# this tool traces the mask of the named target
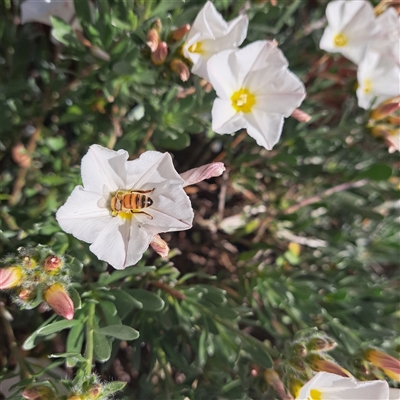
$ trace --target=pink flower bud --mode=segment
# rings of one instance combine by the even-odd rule
[[[62,284],[58,283],[55,283],[47,289],[44,293],[44,299],[53,310],[59,315],[63,317],[68,320],[73,319],[74,313],[74,305],[70,297],[69,297]]]
[[[186,24],[176,29],[171,32],[171,38],[175,41],[179,41],[189,32],[190,28],[191,28],[189,24]]]
[[[22,288],[18,294],[18,297],[23,301],[28,301],[32,296],[32,291],[28,289],[24,288]]]
[[[178,74],[181,80],[184,82],[188,80],[190,76],[190,72],[188,66],[181,60],[177,59],[173,59],[170,63],[170,66],[171,70]]]
[[[385,374],[395,381],[400,382],[400,361],[397,359],[391,356],[376,349],[369,349],[364,352],[364,357],[365,359],[384,371]]]
[[[21,394],[24,399],[33,400],[48,400],[55,399],[54,393],[49,387],[43,386],[33,386],[35,387],[26,388]]]
[[[393,113],[398,109],[400,108],[400,96],[393,98],[386,101],[378,106],[377,108],[373,109],[370,115],[372,119],[377,120],[375,121],[380,120],[389,116]]]
[[[169,253],[170,250],[166,242],[157,234],[155,235],[154,235],[152,240],[150,244],[154,251],[162,257],[167,257]]]
[[[221,162],[217,162],[208,164],[192,169],[180,174],[181,178],[185,181],[184,187],[195,184],[206,179],[219,176],[225,171],[225,165]]]
[[[299,109],[295,109],[291,115],[294,118],[300,122],[308,122],[312,117],[308,114]]]
[[[59,270],[62,266],[63,264],[62,260],[58,257],[54,255],[52,256],[48,256],[45,260],[44,265],[44,269],[47,271],[55,271]]]
[[[155,52],[159,45],[160,39],[158,31],[156,29],[152,29],[148,32],[147,36],[147,40],[146,44],[147,44],[151,51],[151,52]]]
[[[310,354],[306,359],[311,369],[317,372],[327,372],[335,374],[340,376],[347,377],[352,377],[351,373],[337,364],[333,362],[318,354]]]
[[[160,42],[157,48],[151,55],[151,59],[154,65],[162,65],[165,61],[167,57],[168,53],[168,46],[166,42]]]
[[[267,382],[273,387],[278,394],[282,400],[293,400],[293,398],[290,394],[286,393],[285,387],[279,376],[275,370],[271,369],[267,369],[264,373],[264,377]]]
[[[12,266],[6,268],[0,269],[0,290],[5,289],[9,289],[17,286],[21,283],[21,279],[23,275],[22,268],[18,266]]]

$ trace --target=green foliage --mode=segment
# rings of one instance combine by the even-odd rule
[[[328,355],[360,379],[383,378],[382,372],[362,359],[362,346],[372,344],[398,357],[400,342],[396,333],[400,317],[398,309],[399,209],[398,155],[388,153],[384,143],[369,134],[367,112],[357,107],[354,92],[356,80],[355,67],[336,55],[326,61],[318,48],[324,7],[316,2],[253,2],[221,0],[214,3],[228,21],[244,8],[250,20],[246,42],[276,38],[292,69],[306,85],[308,96],[301,108],[313,117],[305,124],[288,117],[280,141],[271,153],[259,148],[249,136],[216,135],[211,129],[211,108],[216,94],[193,74],[186,83],[168,66],[172,58],[182,59],[180,42],[169,41],[169,54],[164,64],[156,66],[151,61],[146,35],[158,18],[162,22],[161,37],[168,42],[172,30],[191,23],[204,3],[195,1],[74,0],[82,31],[80,36],[65,21],[52,16],[50,29],[39,23],[15,24],[19,9],[12,1],[1,4],[0,37],[0,108],[1,217],[0,252],[5,256],[23,247],[49,246],[55,253],[64,255],[72,282],[69,294],[76,308],[73,321],[35,311],[21,311],[1,292],[1,298],[14,318],[11,325],[15,336],[4,334],[7,363],[1,358],[0,380],[13,376],[17,359],[21,379],[7,399],[21,399],[20,392],[41,377],[61,399],[67,393],[88,393],[101,385],[104,400],[119,391],[118,398],[173,399],[276,399],[276,394],[262,372],[275,366],[282,376],[293,370],[293,354],[298,343],[307,347],[314,338],[331,338],[339,345]],[[192,230],[164,235],[172,250],[168,260],[160,259],[150,249],[137,265],[117,272],[89,252],[88,245],[61,231],[53,215],[81,181],[79,164],[90,144],[127,150],[133,159],[146,150],[170,151],[179,173],[217,159],[224,161],[229,174],[188,189],[196,217]],[[32,357],[56,358],[56,363],[34,373]],[[73,369],[71,380],[54,379],[51,368],[67,366]],[[15,341],[31,358],[21,361],[15,349]],[[92,371],[112,382],[102,384]],[[11,320],[2,310],[1,321]],[[41,291],[34,306],[42,302]]]

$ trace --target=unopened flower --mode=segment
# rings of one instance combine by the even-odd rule
[[[311,369],[317,372],[327,372],[335,374],[344,377],[350,377],[352,376],[349,371],[348,371],[332,361],[331,361],[319,354],[313,354],[307,355],[306,360]]]
[[[243,42],[247,35],[248,19],[246,15],[240,16],[229,22],[226,22],[210,0],[208,1],[198,14],[189,33],[183,49],[185,57],[189,58],[193,62],[192,73],[208,80],[209,77],[206,65],[211,56],[225,50],[237,48]]]
[[[278,374],[275,370],[271,369],[267,369],[264,373],[264,377],[267,382],[272,386],[282,400],[293,400],[292,396],[286,392],[285,387]]]
[[[364,352],[364,357],[365,359],[384,371],[384,373],[392,379],[396,381],[400,382],[400,361],[397,359],[391,356],[376,349],[369,349]]]
[[[21,394],[24,399],[31,400],[51,400],[56,399],[55,394],[52,389],[46,386],[41,386],[37,385],[39,386],[34,386],[24,389],[22,393]]]
[[[190,73],[188,67],[182,60],[178,59],[174,59],[170,62],[170,66],[171,70],[178,74],[180,78],[183,82],[185,82],[189,79]]]
[[[24,24],[30,22],[39,22],[47,25],[51,25],[50,17],[53,16],[63,19],[65,22],[70,23],[73,29],[83,30],[79,22],[75,17],[75,9],[73,0],[25,0],[21,5],[21,23]]]
[[[21,267],[19,266],[10,266],[12,267],[8,267],[0,269],[0,290],[13,288],[21,284],[21,280],[23,276],[23,272]]]
[[[151,53],[151,59],[154,65],[162,65],[165,61],[167,57],[168,53],[168,46],[166,42],[160,42],[157,47],[155,51]]]
[[[74,313],[74,305],[71,299],[65,289],[63,285],[59,283],[55,283],[47,289],[44,293],[44,299],[53,310],[59,315],[63,317],[68,320],[73,319]]]
[[[155,235],[154,235],[150,244],[154,251],[162,257],[164,257],[164,258],[168,256],[170,250],[168,244],[157,234]]]
[[[81,170],[83,185],[75,188],[65,205],[58,210],[56,217],[63,230],[86,242],[91,243],[90,249],[99,259],[109,262],[115,269],[123,269],[138,262],[157,233],[190,229],[192,225],[193,215],[190,200],[183,189],[186,179],[192,184],[197,182],[192,178],[196,173],[196,169],[182,179],[176,171],[169,154],[152,151],[144,152],[138,160],[128,161],[128,153],[123,150],[115,151],[104,148],[98,145],[92,145],[82,160]]]
[[[179,27],[170,32],[171,38],[175,41],[179,41],[189,32],[191,27],[190,26],[189,24],[185,24],[185,25]]]
[[[338,52],[358,65],[362,61],[369,45],[374,41],[378,40],[380,32],[371,3],[366,0],[355,0],[351,1],[343,0],[336,0],[328,3],[326,10],[326,15],[328,23],[320,42],[320,48],[330,52]]]
[[[400,96],[397,96],[397,97],[389,99],[374,109],[372,111],[370,115],[371,119],[378,121],[390,116],[392,114],[399,109],[400,109]]]
[[[358,106],[367,109],[376,106],[391,98],[400,95],[400,66],[392,57],[386,57],[375,51],[372,50],[367,52],[364,59],[359,65],[357,73],[357,77],[359,86],[357,90]]]
[[[159,44],[160,40],[159,32],[154,28],[150,30],[147,35],[147,41],[146,43],[152,52],[156,51],[157,48]]]
[[[212,129],[216,132],[222,134],[233,133],[242,128],[247,129],[248,134],[254,138],[259,145],[271,150],[278,141],[280,137],[285,117],[289,117],[302,102],[305,97],[305,89],[302,83],[288,68],[288,63],[282,52],[271,41],[257,41],[239,50],[228,50],[214,56],[208,61],[208,69],[210,81],[217,93],[218,98],[214,102],[212,110]]]
[[[58,257],[54,255],[47,257],[44,262],[44,269],[47,271],[56,271],[60,269],[63,265],[63,261]]]
[[[319,372],[301,388],[295,400],[320,400],[324,399],[335,400],[341,400],[345,399],[352,400],[388,400],[389,392],[388,382],[380,380],[358,382],[352,377],[344,377],[331,373],[323,372]]]

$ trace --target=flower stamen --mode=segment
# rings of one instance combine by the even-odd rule
[[[191,45],[188,49],[189,52],[193,53],[197,53],[201,55],[204,54],[203,44],[202,41],[199,41]]]
[[[344,47],[348,43],[348,39],[347,38],[344,34],[340,33],[334,36],[334,43],[336,47]]]
[[[363,90],[365,94],[367,94],[371,92],[372,88],[372,84],[370,79],[365,79],[363,83],[364,83],[363,87],[364,86]]]
[[[247,113],[251,112],[252,108],[256,102],[255,97],[255,95],[251,93],[248,89],[241,89],[237,91],[231,96],[232,107],[238,112],[242,112]]]

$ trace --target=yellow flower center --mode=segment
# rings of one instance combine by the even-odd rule
[[[370,80],[369,79],[365,79],[363,83],[364,83],[364,87],[363,90],[365,94],[367,94],[371,92],[372,88],[372,84]]]
[[[339,47],[343,47],[348,43],[348,39],[347,38],[344,34],[340,33],[334,36],[334,42],[335,46]]]
[[[310,395],[308,400],[322,400],[322,394],[319,390],[313,389],[310,391]]]
[[[248,89],[243,88],[237,91],[231,96],[232,106],[237,112],[242,112],[247,113],[251,112],[252,108],[256,102],[255,95],[251,93]]]
[[[200,41],[191,45],[188,49],[189,52],[194,53],[203,54],[204,52],[203,45],[204,44]]]

